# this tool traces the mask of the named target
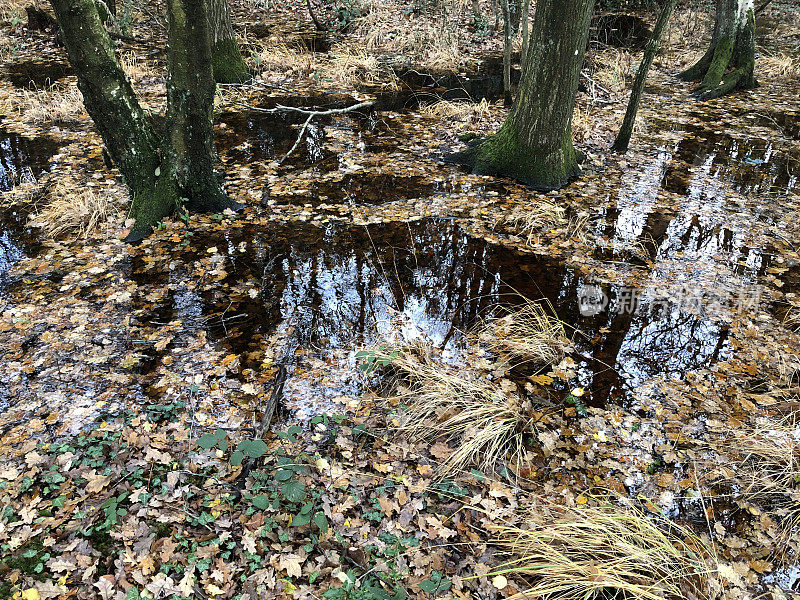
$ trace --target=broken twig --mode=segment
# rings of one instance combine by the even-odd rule
[[[279,105],[271,109],[267,109],[256,107],[241,103],[235,103],[235,104],[257,112],[268,113],[270,114],[283,111],[295,112],[306,115],[307,117],[293,146],[279,162],[281,164],[286,161],[299,145],[308,127],[313,119],[320,116],[327,116],[335,114],[342,114],[373,106],[375,101],[365,101],[349,107],[335,109],[321,110],[312,110],[294,107]]]

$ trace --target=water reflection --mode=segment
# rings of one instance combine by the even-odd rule
[[[213,246],[224,250],[225,283],[199,295],[184,284],[168,302],[156,309],[160,319],[182,318],[185,326],[202,324],[218,342],[244,357],[260,348],[274,331],[294,332],[297,343],[326,357],[336,349],[350,349],[382,341],[400,331],[406,340],[424,338],[456,355],[464,341],[462,333],[494,313],[499,305],[519,303],[520,299],[546,300],[566,323],[577,330],[576,343],[584,365],[580,377],[598,403],[627,393],[646,379],[659,376],[679,378],[727,355],[727,331],[704,315],[691,312],[674,299],[641,298],[634,310],[620,310],[624,289],[611,286],[599,287],[611,300],[598,315],[582,315],[580,300],[591,281],[552,259],[513,251],[470,235],[452,221],[426,220],[413,223],[389,223],[367,227],[354,227],[339,223],[318,227],[306,224],[279,225],[264,231],[245,226],[200,241],[198,248]],[[200,250],[188,260],[204,260]],[[181,281],[182,273],[173,273],[174,282]]]
[[[58,145],[48,138],[29,139],[0,129],[0,192],[9,191],[19,182],[34,180],[51,169],[54,163],[52,158],[58,149]],[[4,207],[0,212],[0,293],[8,282],[8,273],[11,267],[24,256],[26,251],[32,251],[35,243],[35,237],[31,229],[27,227],[27,212]]]

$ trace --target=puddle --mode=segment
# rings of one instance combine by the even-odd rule
[[[20,180],[34,180],[51,169],[54,163],[51,157],[57,153],[59,145],[48,138],[33,139],[0,130],[0,192],[8,191]],[[27,227],[27,213],[18,209],[0,206],[0,295],[8,283],[8,272],[13,265],[25,255],[35,252],[36,237],[34,231]]]
[[[773,191],[786,192],[796,187],[800,173],[800,155],[776,148],[771,141],[758,138],[739,138],[695,124],[666,125],[666,128],[686,134],[670,151],[671,159],[660,185],[668,191],[682,195],[696,193],[709,185],[703,182],[702,178],[729,183],[735,190],[744,194],[755,194]]]
[[[296,342],[320,360],[333,360],[331,356],[384,341],[391,332],[402,331],[409,339],[424,338],[445,349],[447,356],[456,356],[463,345],[464,333],[505,305],[518,303],[521,297],[548,302],[564,322],[582,333],[575,336],[581,367],[574,381],[564,382],[564,390],[577,383],[591,390],[591,403],[600,404],[610,398],[619,399],[650,377],[678,378],[728,356],[727,330],[704,315],[682,310],[678,304],[643,295],[634,310],[625,311],[625,289],[593,284],[552,259],[519,253],[468,234],[452,221],[425,220],[412,223],[390,223],[360,228],[339,223],[318,227],[307,224],[276,225],[267,232],[247,225],[195,242],[181,257],[188,267],[194,261],[208,261],[207,247],[216,246],[224,255],[225,280],[208,292],[196,292],[185,285],[186,275],[175,269],[169,276],[176,289],[166,302],[139,313],[141,322],[181,320],[185,327],[202,327],[227,350],[243,357],[241,365],[255,367],[264,348],[267,338],[276,331],[291,332]],[[609,301],[597,314],[585,314],[585,297],[603,292]],[[313,413],[307,389],[293,400]],[[160,286],[167,282],[154,282],[148,272],[138,275],[141,282]],[[355,364],[351,361],[341,367],[349,370],[356,385]]]
[[[270,197],[278,203],[289,203],[316,207],[322,204],[343,204],[348,205],[371,204],[380,204],[398,201],[427,198],[443,194],[465,192],[472,190],[484,195],[488,192],[504,193],[508,190],[502,183],[491,181],[475,186],[470,181],[458,183],[448,179],[436,179],[429,176],[416,175],[412,176],[400,176],[377,173],[345,174],[341,179],[310,181],[306,189],[302,189],[288,195],[274,194]]]
[[[762,578],[762,584],[769,586],[777,585],[782,591],[792,593],[793,596],[800,592],[800,564],[796,564],[779,569],[773,573],[767,575]]]
[[[2,77],[10,82],[16,87],[25,88],[33,86],[39,88],[47,87],[59,80],[72,74],[71,68],[67,63],[55,61],[45,62],[31,60],[11,63],[2,73]]]
[[[7,191],[13,188],[18,181],[26,179],[37,179],[43,174],[51,170],[54,164],[52,157],[57,153],[60,146],[57,142],[47,137],[31,138],[26,137],[0,129],[0,192]]]

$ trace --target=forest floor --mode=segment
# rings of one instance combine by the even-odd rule
[[[100,140],[79,101],[75,78],[51,33],[28,31],[17,13],[0,14],[0,335],[0,598],[376,598],[432,597],[490,600],[514,595],[537,580],[499,571],[509,558],[501,528],[522,526],[536,515],[552,525],[566,509],[644,515],[662,528],[667,521],[708,570],[678,581],[683,597],[790,598],[800,593],[799,540],[793,522],[800,497],[795,415],[800,397],[800,195],[800,22],[789,4],[776,2],[759,21],[759,88],[703,104],[674,75],[702,51],[710,20],[680,9],[649,80],[630,153],[609,153],[639,53],[593,43],[576,111],[575,138],[587,157],[581,178],[561,191],[541,194],[506,180],[471,175],[441,161],[467,134],[488,135],[504,120],[496,35],[463,19],[421,14],[384,2],[345,33],[322,37],[290,2],[274,13],[245,4],[235,10],[249,59],[259,74],[252,85],[219,89],[217,145],[229,195],[248,206],[241,214],[194,215],[167,221],[138,247],[125,246],[127,195],[116,171],[103,166]],[[465,381],[516,409],[521,445],[518,455],[486,460],[487,447],[462,455],[475,430],[448,439],[436,422],[451,419],[446,405],[435,405],[416,428],[403,417],[410,404],[437,386],[429,371],[456,386]],[[150,15],[132,13],[129,33],[144,42],[120,44],[121,57],[143,103],[157,113],[165,104],[161,26]],[[549,364],[509,364],[505,314],[532,301],[558,317],[564,330],[546,340],[554,349]],[[370,99],[372,108],[315,118],[288,159],[306,115],[273,107],[344,108]],[[278,388],[283,393],[265,447],[254,441],[265,406]],[[586,579],[604,585],[592,564]]]

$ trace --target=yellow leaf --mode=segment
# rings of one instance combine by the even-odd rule
[[[21,593],[21,600],[40,600],[40,595],[38,590],[34,588],[28,588]]]
[[[576,504],[580,505],[584,505],[588,503],[588,498],[583,495],[579,495],[576,500]]]

